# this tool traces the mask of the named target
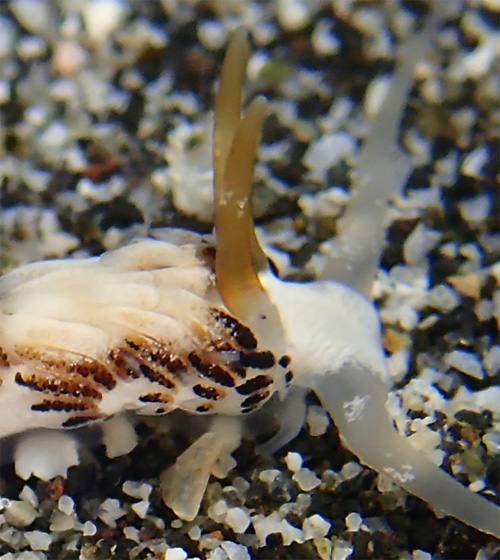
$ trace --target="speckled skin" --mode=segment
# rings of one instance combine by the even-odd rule
[[[253,331],[230,314],[219,299],[213,284],[213,249],[200,239],[200,243],[177,246],[167,242],[151,240],[142,241],[95,259],[46,262],[23,267],[0,278],[0,307],[2,318],[0,325],[0,406],[1,410],[0,437],[39,427],[70,428],[106,418],[118,412],[131,409],[141,414],[156,415],[179,409],[201,414],[210,413],[240,414],[249,412],[266,402],[275,391],[283,389],[292,379],[288,357],[274,355],[272,349],[261,347]]]

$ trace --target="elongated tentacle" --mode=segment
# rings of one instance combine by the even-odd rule
[[[385,388],[374,374],[365,366],[358,364],[347,364],[341,369],[319,379],[316,392],[326,410],[330,413],[336,424],[345,443],[359,458],[362,462],[380,472],[386,474],[409,492],[425,500],[440,513],[452,516],[484,532],[500,537],[500,508],[484,498],[472,492],[435,465],[394,429],[385,405],[387,395]]]
[[[428,47],[434,39],[437,29],[447,10],[446,2],[434,2],[433,11],[422,30],[411,37],[400,47],[399,56],[401,61],[396,68],[390,89],[376,117],[369,135],[360,151],[352,197],[344,214],[339,223],[339,234],[333,242],[324,247],[329,259],[322,274],[323,278],[343,282],[370,297],[373,283],[379,264],[380,256],[385,238],[385,226],[384,219],[390,198],[401,191],[411,170],[410,161],[397,149],[397,135],[405,104],[414,79],[414,73],[417,63],[422,60]]]

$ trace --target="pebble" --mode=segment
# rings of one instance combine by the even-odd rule
[[[127,512],[120,504],[119,500],[112,498],[108,498],[100,505],[98,517],[105,523],[112,528],[116,527],[116,520],[126,515]]]
[[[293,452],[288,452],[285,458],[285,461],[289,470],[293,472],[297,472],[302,466],[302,457],[299,453]]]
[[[289,31],[298,31],[304,27],[309,21],[311,14],[310,6],[306,0],[277,0],[276,14],[279,21],[283,28]]]
[[[220,546],[223,549],[227,556],[228,560],[252,560],[245,546],[229,541],[223,541]]]
[[[69,515],[64,514],[58,511],[55,511],[51,519],[50,525],[49,527],[51,531],[55,532],[59,532],[71,530],[75,527],[75,521],[73,517]]]
[[[252,516],[252,524],[255,530],[255,533],[260,542],[260,546],[264,546],[268,535],[277,533],[282,535],[284,545],[288,546],[294,541],[300,543],[304,541],[302,530],[295,527],[282,518],[279,512],[275,511],[268,516],[258,515]]]
[[[346,132],[331,132],[322,136],[311,144],[304,155],[303,162],[318,178],[323,178],[327,170],[337,164],[343,159],[351,159],[355,153],[356,145],[354,138]]]
[[[19,498],[23,501],[30,503],[34,508],[37,508],[39,504],[39,500],[36,494],[32,488],[26,485],[25,485],[22,490],[19,494]]]
[[[481,285],[481,281],[479,273],[470,273],[462,275],[451,276],[446,279],[448,283],[450,283],[456,291],[467,297],[471,297],[475,299],[479,299],[480,295]]]
[[[152,490],[152,486],[147,483],[142,483],[128,480],[123,483],[122,488],[123,492],[128,495],[135,498],[144,500],[148,499]]]
[[[245,532],[249,525],[251,521],[250,515],[243,509],[238,507],[236,507],[228,510],[225,518],[225,522],[233,529],[236,534],[240,534]]]
[[[131,509],[140,517],[138,518],[144,519],[146,515],[149,508],[150,504],[148,500],[143,500],[132,504]]]
[[[81,9],[83,18],[89,37],[97,43],[101,43],[117,29],[125,15],[127,6],[122,0],[92,0],[83,4]]]
[[[53,15],[52,11],[47,0],[14,0],[10,2],[10,9],[20,23],[29,31],[33,33],[40,33],[42,36],[48,33]]]
[[[321,480],[317,477],[315,473],[309,469],[305,468],[299,468],[292,477],[302,490],[306,492],[312,490],[321,484]]]
[[[74,511],[74,500],[69,496],[64,494],[59,498],[58,503],[58,509],[63,513],[67,515],[71,515]]]
[[[32,524],[33,522],[39,515],[37,511],[30,503],[23,501],[12,500],[4,510],[5,519],[11,524],[16,527],[26,527]]]
[[[403,252],[405,260],[408,264],[413,265],[418,264],[427,258],[428,253],[437,245],[442,236],[441,232],[433,230],[427,228],[423,223],[419,222],[405,241],[403,248]]]
[[[500,370],[500,345],[495,345],[490,348],[487,352],[483,362],[484,367],[488,376],[495,376]]]
[[[354,550],[354,546],[347,542],[342,539],[337,538],[333,540],[334,544],[331,560],[347,560]]]
[[[318,514],[315,514],[305,519],[302,525],[302,529],[304,534],[304,540],[314,539],[318,538],[325,537],[330,529],[331,523]]]
[[[40,550],[44,551],[48,550],[52,541],[52,536],[48,533],[41,531],[38,530],[34,531],[28,531],[24,533],[24,536],[32,550]]]
[[[96,534],[97,533],[97,529],[96,525],[92,522],[90,521],[86,521],[82,526],[81,531],[82,529],[82,534],[85,536],[92,536]]]
[[[412,556],[412,560],[432,560],[432,555],[427,552],[418,549],[413,551]]]
[[[355,532],[359,531],[363,521],[362,517],[357,513],[356,512],[352,512],[346,516],[345,521],[348,530],[351,531]]]
[[[448,367],[452,367],[468,375],[477,379],[484,379],[484,372],[479,358],[474,354],[460,350],[453,350],[453,351],[445,355],[444,360]]]
[[[489,216],[491,205],[491,201],[489,195],[483,194],[475,197],[469,200],[458,203],[459,210],[464,220],[473,227],[479,226]]]
[[[307,422],[309,430],[310,435],[314,437],[318,437],[326,433],[327,428],[330,424],[330,419],[328,415],[323,408],[322,406],[313,405],[308,408],[307,417]]]
[[[178,547],[173,547],[175,548],[169,548],[165,553],[164,560],[185,560],[189,556],[188,555],[183,549]]]

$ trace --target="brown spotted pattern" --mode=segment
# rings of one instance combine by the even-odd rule
[[[17,349],[9,355],[0,346],[0,380],[2,376],[2,368],[7,368],[14,363],[23,363],[22,371],[15,371],[14,382],[26,391],[39,395],[31,405],[31,410],[37,413],[61,412],[61,428],[73,428],[100,420],[114,413],[105,407],[106,395],[111,392],[123,390],[124,384],[137,383],[136,401],[133,407],[149,414],[162,414],[177,408],[200,414],[221,412],[234,414],[249,413],[263,404],[274,392],[287,386],[292,379],[289,356],[276,356],[268,349],[261,349],[253,331],[223,309],[212,307],[210,314],[209,337],[198,341],[191,350],[179,353],[166,341],[158,341],[139,335],[128,336],[121,345],[112,349],[105,358],[99,360],[66,354],[54,356],[40,349]]]

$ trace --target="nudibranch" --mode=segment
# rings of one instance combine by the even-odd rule
[[[0,438],[42,429],[71,429],[117,417],[128,410],[144,415],[161,415],[177,409],[200,415],[249,416],[275,395],[285,403],[302,391],[313,390],[340,430],[342,439],[361,461],[426,501],[440,513],[451,516],[499,538],[500,509],[485,498],[471,492],[431,462],[396,431],[386,407],[388,378],[377,313],[369,298],[379,254],[366,240],[379,247],[383,234],[381,213],[390,194],[391,178],[366,171],[379,155],[377,140],[366,145],[360,164],[360,186],[354,203],[377,208],[370,214],[357,211],[357,217],[367,215],[361,226],[344,215],[340,240],[346,250],[331,261],[324,279],[309,283],[284,282],[275,275],[254,231],[251,208],[253,164],[266,107],[263,97],[255,98],[241,117],[242,88],[249,48],[244,32],[236,32],[226,54],[216,101],[213,147],[215,218],[215,246],[209,238],[190,234],[172,236],[172,240],[142,239],[96,258],[55,260],[25,265],[0,277]],[[415,65],[440,20],[437,8],[414,43],[408,41],[404,64],[375,124],[396,131]],[[269,449],[283,445],[297,433],[302,419],[285,417],[280,430],[267,445]],[[350,252],[349,245],[361,245],[367,252]],[[366,194],[373,182],[387,186]]]

